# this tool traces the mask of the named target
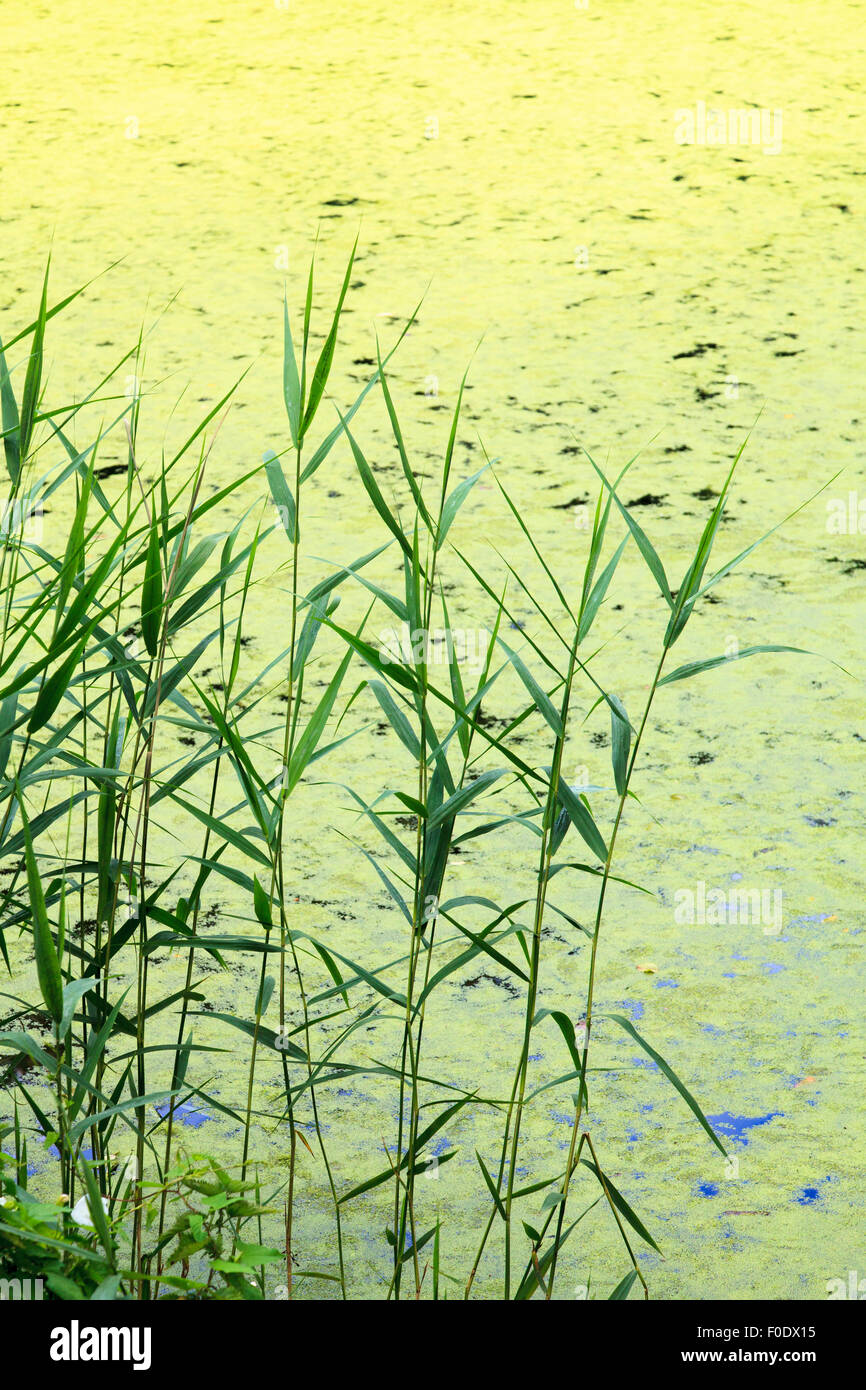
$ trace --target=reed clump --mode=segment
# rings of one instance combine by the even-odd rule
[[[586,455],[598,498],[574,568],[556,574],[497,460],[455,477],[464,377],[432,484],[412,463],[391,384],[390,363],[413,318],[350,406],[322,425],[354,252],[316,355],[312,352],[313,266],[295,342],[284,310],[285,446],[214,492],[204,481],[235,386],[197,423],[173,457],[140,458],[142,395],[117,389],[124,372],[141,379],[142,338],[79,404],[53,409],[42,384],[45,341],[53,318],[77,297],[49,305],[47,271],[36,319],[0,348],[0,398],[8,486],[0,563],[0,949],[8,981],[0,1004],[2,1180],[0,1271],[43,1277],[53,1298],[182,1299],[293,1297],[449,1297],[552,1298],[560,1289],[563,1251],[588,1268],[593,1248],[573,1234],[596,1205],[621,1239],[621,1262],[595,1279],[603,1297],[649,1294],[639,1251],[659,1245],[609,1174],[618,1156],[601,1151],[589,1114],[616,1029],[653,1061],[718,1151],[725,1152],[686,1080],[622,1014],[597,1038],[600,949],[610,917],[647,889],[614,871],[635,799],[633,784],[665,687],[710,673],[731,655],[677,662],[673,652],[699,602],[761,542],[715,568],[710,562],[742,449],[731,465],[677,584],[619,492],[629,463],[613,477]],[[336,924],[318,933],[301,928],[293,908],[307,801],[317,781],[351,819],[360,894],[383,885],[400,923],[399,948],[386,960],[375,930],[351,953]],[[657,594],[658,644],[642,707],[631,709],[599,679],[594,634],[627,546],[637,549]],[[464,1059],[469,1083],[442,1072],[430,1031],[455,1004],[447,983],[484,968],[506,983],[521,1017],[501,1079],[486,1073],[484,1039]],[[360,497],[382,525],[382,543],[363,556],[315,558],[304,527],[306,484],[342,450],[352,456]],[[515,547],[487,573],[463,549],[464,511],[480,478],[498,488]],[[355,747],[375,717],[402,754],[406,780],[370,795],[356,783]],[[527,1138],[540,1097],[555,1092],[570,1112],[569,1145],[526,1175]],[[403,489],[385,488],[362,443],[362,408],[372,393],[382,399]],[[609,721],[611,764],[607,787],[569,781],[588,717],[598,711]],[[458,1124],[475,1182],[443,1217],[425,1180],[459,1153],[438,1139]],[[271,648],[254,670],[245,647],[250,615],[273,598],[273,565],[284,588]],[[544,983],[552,924],[571,951],[569,1001],[556,1002]],[[378,1240],[375,1274],[358,1279],[343,1230],[349,1215]],[[344,1082],[373,1086],[393,1118],[393,1133],[380,1133],[381,1106],[335,1104]],[[533,1073],[533,1047],[541,1033],[561,1046],[561,1070],[542,1085]],[[298,1260],[297,1226],[313,1201],[326,1234]],[[340,1124],[367,1135],[368,1171],[345,1162]],[[51,510],[71,517],[62,547],[43,543],[42,518]],[[226,1052],[243,1059],[229,1090],[212,1082]],[[516,901],[498,898],[504,863],[524,886]],[[189,1148],[180,1135],[205,1111],[214,1125]],[[231,981],[230,1007],[216,1008],[207,995],[212,981]],[[114,483],[99,475],[107,451],[123,460]],[[462,586],[460,625],[447,604],[457,575]],[[737,658],[794,649],[769,643],[739,650]],[[406,638],[382,644],[383,623]]]

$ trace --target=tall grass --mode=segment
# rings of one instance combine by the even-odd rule
[[[2,629],[0,636],[0,948],[9,980],[0,1021],[4,1091],[0,1268],[43,1275],[56,1298],[265,1298],[282,1269],[284,1296],[471,1297],[483,1270],[484,1294],[515,1300],[553,1297],[564,1245],[599,1203],[623,1244],[623,1267],[606,1271],[615,1300],[648,1290],[637,1248],[659,1246],[608,1174],[618,1155],[602,1153],[588,1121],[598,1045],[592,1042],[610,884],[647,892],[614,871],[640,757],[666,686],[712,672],[728,655],[671,665],[671,654],[701,599],[755,549],[755,541],[713,572],[710,562],[742,449],[730,468],[678,586],[619,493],[628,465],[613,480],[587,455],[599,492],[578,575],[558,575],[497,460],[456,481],[464,376],[432,484],[411,460],[388,368],[414,314],[351,406],[321,428],[355,251],[316,354],[311,265],[297,346],[285,306],[283,392],[288,431],[285,447],[214,492],[204,487],[236,382],[169,457],[142,457],[144,334],[79,404],[54,409],[44,400],[43,365],[48,325],[77,295],[49,307],[47,270],[35,319],[0,349],[0,398],[8,490],[0,562]],[[359,882],[371,871],[406,924],[403,950],[382,964],[375,932],[359,960],[335,932],[300,931],[291,912],[307,795],[325,757],[323,784],[344,790],[361,819]],[[442,1074],[427,1022],[445,1016],[445,982],[491,961],[523,1002],[503,1089],[481,1069],[468,1088]],[[636,713],[598,680],[594,633],[627,546],[636,548],[659,595],[659,639],[645,703]],[[358,558],[332,557],[325,573],[305,541],[304,488],[339,448],[354,461],[360,499],[383,526],[382,544]],[[420,1176],[457,1155],[435,1156],[436,1136],[458,1118],[474,1152],[476,1190],[445,1221]],[[352,775],[363,710],[377,711],[408,764],[405,784],[365,796]],[[573,1115],[566,1161],[518,1180],[538,1097],[556,1087],[570,1094]],[[515,545],[485,572],[459,539],[479,479],[496,482]],[[379,1284],[359,1284],[347,1253],[343,1218],[379,1187],[390,1193]],[[610,720],[612,790],[570,783],[566,773],[589,716],[604,708]],[[555,919],[583,949],[571,968],[584,1008],[557,1008],[545,986],[547,928]],[[382,398],[403,491],[384,489],[355,418],[371,391]],[[350,1076],[393,1091],[394,1132],[389,1142],[359,1105],[336,1126],[335,1083]],[[286,587],[272,648],[254,671],[246,651],[249,616],[274,595],[273,560]],[[715,1147],[725,1152],[690,1088],[625,1016],[608,1017],[656,1063]],[[188,1152],[178,1126],[196,1104],[221,1117],[220,1155]],[[457,578],[469,627],[487,634],[481,663],[461,661],[447,598]],[[567,1069],[552,1082],[535,1083],[530,1058],[538,1029],[559,1033]],[[298,1263],[296,1229],[326,1191],[333,1237]],[[230,1096],[213,1083],[221,1052],[244,1047],[244,1083]],[[368,1175],[346,1170],[345,1150],[360,1139],[384,1156]],[[215,970],[234,979],[231,1011],[208,1006],[206,983]],[[181,964],[175,984],[160,994],[154,961],[166,950]],[[410,636],[391,650],[370,636],[382,614]],[[523,881],[523,897],[500,901],[503,866]],[[376,1026],[378,1058],[358,1050],[359,1034]],[[400,585],[387,588],[378,557],[399,563]],[[432,634],[441,614],[447,659],[434,661]],[[244,1002],[244,963],[255,963],[255,999]],[[131,363],[137,388],[125,399],[115,383]],[[356,622],[338,614],[341,592],[362,609]],[[766,643],[737,655],[796,650]],[[484,714],[491,702],[508,712],[497,724]],[[277,1099],[270,1079],[275,1053],[281,1079]],[[525,627],[512,596],[536,615]],[[70,518],[61,547],[55,516]],[[232,513],[228,530],[204,529]],[[520,652],[503,634],[523,631]],[[467,1269],[454,1263],[471,1244]]]

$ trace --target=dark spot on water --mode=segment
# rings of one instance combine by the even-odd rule
[[[698,1184],[698,1191],[703,1197],[708,1198],[717,1196],[719,1192],[719,1187],[717,1183],[708,1182]]]
[[[673,360],[700,357],[704,355],[709,350],[716,350],[718,345],[714,343],[698,343],[694,348],[677,353],[673,355]]]
[[[512,996],[519,996],[520,991],[508,980],[502,977],[493,976],[492,974],[482,973],[477,976],[464,982],[464,986],[469,988],[478,986],[483,980],[487,980],[499,987],[504,989]]]
[[[554,509],[561,509],[566,510],[578,506],[588,505],[589,497],[577,495],[568,501],[555,504],[551,504]]]

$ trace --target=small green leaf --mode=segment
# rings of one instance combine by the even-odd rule
[[[299,441],[301,406],[301,391],[297,365],[290,328],[287,300],[284,295],[284,348],[283,371],[283,393],[293,442],[297,448]]]
[[[152,514],[141,594],[141,620],[142,634],[148,654],[154,659],[157,654],[161,611],[163,595],[159,532],[155,497],[152,497]]]
[[[583,642],[588,634],[628,541],[627,536],[621,543],[600,576],[586,601],[580,616],[579,627],[579,641]]]
[[[47,304],[47,287],[50,262],[50,256],[45,271],[39,310],[35,326],[23,391],[19,432],[20,458],[22,462],[26,461],[29,451],[41,384],[44,338]]]
[[[436,541],[436,550],[440,549],[446,539],[448,532],[460,509],[473,487],[491,465],[487,462],[482,468],[455,487],[449,495],[443,506]]]
[[[333,361],[341,312],[349,284],[357,246],[357,238],[349,260],[329,333],[322,348],[313,376],[302,427],[302,436],[306,434],[314,418],[326,386]],[[306,333],[309,315],[307,311],[305,323],[305,358],[306,356]]]
[[[507,1220],[506,1211],[498,1191],[488,1170],[477,1148],[475,1154],[478,1163],[483,1175],[485,1182],[492,1197],[496,1208],[503,1221]]]
[[[620,500],[615,490],[597,464],[590,458],[592,465],[612,496],[630,531],[649,569],[669,607],[673,609],[674,603],[665,571],[661,560],[648,538],[627,508]]]
[[[550,1210],[558,1207],[564,1204],[565,1200],[565,1195],[561,1192],[555,1191],[547,1194],[542,1203],[542,1211]]]
[[[579,795],[560,777],[557,789],[557,797],[568,813],[577,831],[591,850],[602,862],[606,862],[608,853],[606,845],[590,812]]]
[[[549,1015],[556,1023],[565,1041],[575,1068],[580,1072],[582,1064],[580,1054],[577,1047],[575,1029],[571,1019],[563,1011],[543,1009],[537,1012],[533,1020],[533,1027]]]
[[[633,1268],[619,1283],[609,1297],[609,1301],[617,1300],[620,1301],[626,1300],[631,1289],[637,1278],[637,1271]]]
[[[420,742],[405,713],[399,707],[388,689],[382,682],[371,680],[369,685],[399,739],[416,760],[420,758],[421,747]]]
[[[612,761],[616,790],[620,796],[624,795],[627,785],[627,774],[631,735],[631,728],[625,708],[619,698],[613,695],[607,695],[607,701],[611,711],[611,731]]]
[[[33,936],[38,979],[44,1002],[56,1024],[60,1024],[64,1014],[63,983],[59,961],[47,914],[42,886],[31,837],[29,822],[19,796],[19,803],[24,837],[26,870],[33,920]]]
[[[470,804],[485,790],[504,774],[504,769],[494,769],[483,773],[473,781],[458,789],[430,814],[427,824],[428,832],[444,821],[456,815]]]
[[[254,875],[253,883],[254,897],[254,910],[259,921],[266,929],[271,929],[273,925],[272,917],[271,900],[259,881],[258,877]]]
[[[342,415],[341,421],[351,447],[362,482],[377,513],[397,540],[405,554],[411,559],[412,549],[397,519],[389,509],[376,482],[371,468]]]
[[[20,473],[20,432],[19,415],[2,344],[0,338],[0,419],[2,423],[4,448],[7,470],[13,484],[17,483]]]
[[[659,687],[693,676],[755,654],[771,652],[784,652],[816,656],[817,653],[791,646],[776,644],[765,644],[749,647],[725,655],[685,664],[677,668],[658,682]]]
[[[295,500],[286,480],[277,456],[269,449],[264,456],[266,474],[270,487],[272,497],[289,540],[293,543],[299,539],[299,535]]]
[[[499,637],[498,641],[507,654],[517,673],[533,700],[535,704],[558,739],[563,736],[563,727],[560,715],[549,698],[536,681],[518,655]]]
[[[65,1037],[71,1025],[75,1010],[79,1002],[85,993],[100,983],[99,978],[95,976],[90,976],[71,981],[64,986],[62,992],[63,1009],[58,1031],[60,1039]]]
[[[581,1163],[594,1173],[603,1189],[606,1188],[611,1200],[639,1236],[660,1254],[660,1248],[651,1236],[644,1225],[625,1199],[619,1192],[606,1174],[602,1173],[593,1161],[588,1159],[582,1159]]]

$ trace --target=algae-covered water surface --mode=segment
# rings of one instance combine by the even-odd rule
[[[6,473],[0,661],[3,1207],[0,1216],[2,1273],[42,1272],[54,1297],[314,1298],[827,1299],[865,1278],[863,1084],[863,572],[863,7],[854,4],[724,7],[705,0],[370,3],[31,5],[5,0],[0,136],[3,182],[0,387]]]

